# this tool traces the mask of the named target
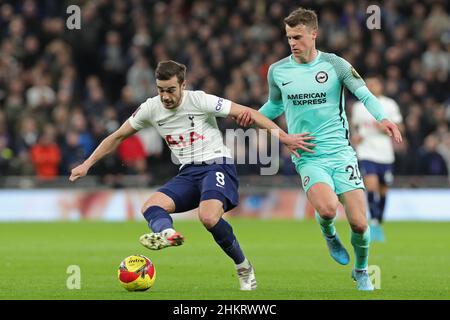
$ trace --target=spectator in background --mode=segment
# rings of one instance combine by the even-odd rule
[[[73,130],[69,130],[65,136],[65,140],[61,148],[62,159],[61,166],[61,174],[65,175],[70,173],[73,168],[83,162],[86,156],[84,150],[80,144],[80,137],[78,132]]]
[[[62,142],[70,126],[65,124],[80,107],[84,109],[86,125],[81,138],[102,136],[105,125],[96,123],[108,106],[113,106],[118,114],[119,123],[123,122],[146,97],[155,95],[153,71],[157,61],[173,59],[187,64],[191,72],[188,76],[188,89],[197,90],[201,89],[256,107],[267,97],[267,66],[289,54],[279,22],[296,4],[288,1],[223,1],[211,2],[198,0],[136,1],[117,0],[111,1],[84,1],[81,10],[82,30],[67,30],[65,26],[67,4],[63,1],[20,0],[0,3],[0,110],[5,112],[10,143],[14,152],[21,137],[15,134],[25,117],[33,117],[38,128],[48,123],[58,126],[58,135]],[[344,0],[338,3],[318,1],[306,1],[320,13],[321,31],[318,40],[324,51],[335,52],[349,60],[363,77],[370,73],[381,73],[385,78],[386,95],[397,101],[406,120],[412,112],[421,111],[410,118],[409,141],[406,145],[405,160],[411,164],[402,172],[407,175],[418,174],[419,169],[413,160],[422,146],[424,137],[435,131],[438,125],[434,110],[443,104],[450,119],[449,39],[450,29],[450,1],[391,1],[382,3],[382,30],[370,30],[365,26],[367,3]],[[25,164],[23,152],[15,153],[9,161],[9,174],[18,173],[19,163]],[[162,160],[169,160],[171,154],[163,151]],[[221,129],[230,124],[219,123]],[[44,86],[37,84],[39,78]]]
[[[114,107],[110,106],[108,106],[104,111],[101,120],[103,127],[104,125],[105,134],[108,135],[117,130],[120,126],[120,124],[118,120],[118,116],[117,112]]]
[[[50,85],[50,79],[49,75],[45,74],[35,74],[33,81],[33,86],[27,90],[26,94],[28,107],[30,107],[34,115],[39,121],[44,123],[48,121],[47,117],[51,110],[51,106],[56,102],[56,96],[55,92]]]
[[[76,80],[77,78],[77,73],[75,69],[72,65],[68,65],[63,68],[60,77],[58,81],[58,91],[57,95],[58,103],[63,103],[69,106],[72,101],[73,97],[75,93],[78,89],[78,85]],[[61,96],[62,97],[67,98],[61,101]]]
[[[108,25],[104,21],[99,15],[98,4],[94,2],[86,2],[81,9],[81,20],[83,26],[81,32],[67,32],[66,37],[71,46],[74,50],[74,60],[77,66],[77,70],[80,74],[82,81],[90,74],[99,74],[101,64],[99,63],[98,46],[100,42],[100,37],[102,29]]]
[[[25,116],[21,121],[18,129],[15,133],[15,143],[14,152],[17,156],[14,166],[19,174],[28,175],[32,174],[32,167],[30,159],[30,150],[33,145],[37,142],[39,134],[38,127],[36,120],[29,116]]]
[[[133,90],[128,86],[124,86],[121,91],[121,95],[120,100],[116,103],[115,107],[116,111],[117,109],[119,122],[122,123],[136,110],[137,106],[133,94]]]
[[[6,121],[4,114],[0,111],[0,176],[5,176],[9,168],[9,161],[12,157],[13,156],[13,152],[11,148],[9,146],[9,138],[7,126]]]
[[[60,148],[56,142],[56,129],[51,125],[46,125],[43,130],[43,132],[40,136],[37,143],[32,146],[30,151],[31,159],[33,165],[38,179],[45,181],[51,180],[55,178],[59,175],[59,168],[61,160],[61,152]]]
[[[124,84],[125,80],[124,73],[126,70],[125,58],[121,43],[122,41],[120,33],[115,31],[107,31],[105,44],[101,54],[102,56],[102,82],[105,86],[108,98],[112,101],[116,101],[120,96],[120,91]]]
[[[64,137],[68,129],[70,121],[69,116],[70,116],[69,112],[69,108],[63,105],[59,105],[53,109],[52,112],[52,121],[54,124],[57,131],[57,134],[58,138]]]
[[[93,119],[97,120],[101,119],[101,115],[102,115],[107,106],[107,103],[101,83],[97,76],[89,76],[86,81],[87,92],[87,96],[83,104],[83,107],[88,119]]]
[[[450,69],[450,53],[443,51],[438,41],[432,40],[429,44],[427,49],[422,56],[422,62],[425,72],[433,72],[442,71],[447,73]]]
[[[56,84],[58,78],[60,79],[65,68],[70,67],[72,60],[72,50],[64,41],[60,40],[53,40],[46,46],[44,55],[46,64],[45,68],[51,76],[52,82]]]
[[[85,116],[81,110],[77,109],[72,113],[70,117],[71,119],[69,127],[74,130],[79,134],[79,142],[85,153],[85,154],[89,154],[93,151],[95,147],[95,143],[93,137],[91,133],[88,129],[88,124]]]
[[[420,174],[425,175],[448,175],[447,165],[444,159],[441,154],[437,150],[439,141],[435,134],[429,134],[425,139],[424,145],[420,153]]]
[[[9,169],[10,161],[13,156],[13,152],[12,152],[11,148],[8,147],[8,139],[6,135],[4,133],[0,132],[0,177],[5,177],[7,174]],[[2,130],[1,125],[0,123],[0,131]]]
[[[419,170],[415,168],[418,167],[417,163],[417,155],[415,158],[411,158],[410,154],[408,153],[409,147],[409,141],[405,138],[401,144],[394,144],[395,160],[393,170],[396,174],[396,175],[401,176],[405,175],[409,172],[418,172]]]
[[[438,153],[443,157],[446,163],[447,167],[447,172],[450,172],[450,132],[446,131],[442,136],[439,145],[438,143],[437,149]]]
[[[154,71],[149,67],[148,62],[143,56],[139,56],[131,67],[128,71],[127,76],[127,86],[130,87],[133,92],[133,96],[135,103],[141,103],[147,99],[147,97],[157,95],[156,87],[153,85],[155,81],[154,75]]]
[[[4,105],[4,110],[10,134],[11,132],[12,134],[14,130],[19,124],[24,115],[26,108],[26,103],[24,97],[24,83],[19,79],[15,79],[10,82],[7,94]]]
[[[24,44],[24,52],[22,58],[22,62],[25,69],[28,69],[34,66],[37,62],[40,54],[41,54],[40,45],[41,45],[38,37],[34,35],[28,35],[25,37]]]
[[[450,17],[443,3],[436,1],[432,6],[431,10],[428,16],[425,21],[425,30],[427,39],[434,38],[434,39],[438,38],[444,32],[450,30]]]
[[[148,183],[150,180],[150,176],[147,169],[147,164],[146,160],[147,156],[144,147],[140,138],[138,135],[132,135],[124,140],[119,146],[117,150],[120,159],[122,164],[126,166],[126,170],[128,174],[133,174],[138,175],[138,180]]]

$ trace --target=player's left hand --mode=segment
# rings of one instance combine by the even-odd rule
[[[380,123],[380,125],[381,127],[388,136],[393,137],[394,140],[398,143],[402,142],[402,136],[396,124],[387,119],[383,119]]]
[[[310,132],[304,132],[306,133],[296,134],[288,134],[282,138],[280,138],[280,140],[290,151],[293,154],[298,158],[300,158],[300,155],[297,150],[300,149],[306,152],[310,153],[314,153],[315,152],[311,149],[315,147],[315,144],[307,141],[309,141],[315,139],[315,137],[309,136]]]

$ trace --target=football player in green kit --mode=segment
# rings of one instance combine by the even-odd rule
[[[349,254],[342,244],[336,232],[334,224],[339,200],[344,206],[347,218],[351,228],[351,243],[354,249],[355,261],[351,276],[357,283],[357,290],[370,291],[374,289],[367,272],[370,238],[370,232],[366,216],[366,201],[363,182],[358,166],[356,154],[349,141],[349,126],[345,112],[344,86],[353,93],[364,105],[388,135],[398,143],[403,140],[396,125],[387,119],[378,100],[367,88],[364,81],[352,66],[344,59],[334,54],[322,52],[316,49],[315,45],[318,29],[317,16],[314,11],[299,8],[284,19],[286,34],[291,51],[291,55],[271,65],[268,74],[269,98],[259,111],[270,119],[274,119],[285,113],[289,133],[309,133],[313,140],[309,151],[300,151],[300,158],[291,158],[302,180],[302,185],[309,201],[315,209],[316,218],[326,241],[331,257],[340,264],[345,265],[349,263]],[[249,114],[244,114],[236,119],[240,125],[247,126],[254,122]]]

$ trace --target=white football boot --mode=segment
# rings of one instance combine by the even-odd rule
[[[237,273],[240,285],[240,290],[247,291],[254,290],[257,288],[257,284],[254,269],[250,263],[248,268],[242,267],[237,269]]]
[[[182,245],[184,241],[184,237],[180,233],[176,232],[169,236],[159,233],[151,233],[142,235],[139,240],[142,245],[147,248],[153,250],[159,250],[167,247],[174,246],[178,246]]]

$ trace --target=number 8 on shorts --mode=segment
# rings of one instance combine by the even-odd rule
[[[223,173],[221,172],[216,172],[216,179],[217,183],[216,186],[220,187],[224,187],[225,183],[225,177]]]

